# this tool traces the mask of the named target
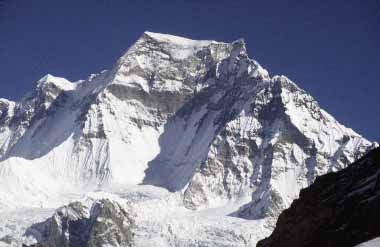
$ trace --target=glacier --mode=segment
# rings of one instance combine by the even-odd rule
[[[47,74],[38,81],[35,89],[17,102],[0,98],[0,216],[0,247],[4,238],[9,246],[45,240],[32,225],[44,221],[54,214],[56,208],[78,201],[91,208],[85,201],[107,200],[116,201],[121,205],[128,204],[128,210],[134,211],[134,246],[152,246],[152,238],[157,246],[254,246],[257,241],[271,233],[279,214],[291,204],[301,189],[311,184],[317,176],[342,169],[379,144],[371,142],[339,123],[318,105],[315,99],[282,74],[273,76],[256,61],[249,58],[243,39],[228,43],[213,41],[199,41],[171,35],[145,32],[125,53],[110,70],[91,75],[87,79],[74,82]]]

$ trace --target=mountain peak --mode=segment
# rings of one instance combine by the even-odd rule
[[[241,38],[233,42],[232,43],[232,48],[233,52],[236,52],[238,54],[246,54],[247,52],[245,40],[242,38]]]
[[[62,90],[67,91],[73,90],[76,88],[76,84],[71,82],[66,79],[61,77],[57,77],[50,74],[46,74],[46,75],[41,78],[41,79],[37,81],[37,88],[45,89],[48,85],[53,85],[58,88]]]
[[[147,31],[145,31],[142,36],[143,37],[148,37],[160,42],[171,43],[181,45],[207,45],[216,41],[206,40],[194,40],[187,38],[179,36],[167,34],[158,33]]]

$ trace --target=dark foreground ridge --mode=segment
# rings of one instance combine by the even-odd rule
[[[275,229],[271,236],[261,241],[256,245],[260,247],[296,247],[300,246],[305,247],[335,247],[339,246],[350,247],[380,236],[380,148],[378,147],[370,152],[362,158],[348,167],[336,173],[332,173],[318,177],[313,185],[301,191],[300,198],[294,201],[289,209],[285,210],[280,216]]]

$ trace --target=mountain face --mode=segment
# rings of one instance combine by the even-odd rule
[[[265,220],[265,228],[272,229],[280,212],[289,206],[298,195],[299,190],[313,183],[316,177],[325,173],[342,169],[376,145],[340,124],[320,107],[312,97],[285,76],[272,76],[255,61],[249,58],[243,40],[227,43],[212,41],[196,41],[174,36],[145,32],[135,44],[120,58],[111,70],[92,75],[86,80],[75,82],[48,75],[39,80],[35,90],[18,102],[0,99],[0,208],[6,209],[32,207],[58,207],[74,194],[141,184],[163,187],[175,196],[179,195],[180,204],[186,209],[200,211],[232,204],[245,205],[229,215],[251,220]]]
[[[380,198],[379,194],[380,188],[379,184],[380,164],[380,148],[376,148],[361,159],[348,167],[336,173],[327,174],[317,178],[314,184],[308,188],[301,191],[300,198],[294,201],[290,208],[284,211],[280,216],[276,227],[272,235],[268,238],[259,242],[258,246],[262,247],[289,246],[311,246],[353,246],[380,236],[380,224],[378,220],[379,212]]]

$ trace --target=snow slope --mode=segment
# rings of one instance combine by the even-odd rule
[[[285,76],[272,76],[257,62],[249,58],[243,40],[227,43],[212,41],[197,41],[170,35],[145,32],[111,69],[91,76],[85,80],[74,82],[48,75],[37,82],[36,89],[17,103],[0,98],[0,211],[30,208],[54,208],[70,201],[72,195],[85,195],[95,190],[144,184],[162,187],[179,197],[180,206],[185,213],[177,217],[172,217],[175,227],[190,231],[184,218],[192,216],[191,210],[206,211],[212,208],[218,208],[223,211],[226,205],[235,205],[235,210],[227,212],[234,217],[219,217],[226,225],[222,225],[219,220],[202,217],[192,227],[201,227],[188,238],[209,238],[203,227],[223,232],[237,222],[259,222],[264,229],[262,235],[269,234],[280,212],[289,206],[293,199],[297,198],[300,189],[312,183],[316,176],[345,167],[375,145],[348,128],[340,124],[320,107],[314,99]],[[165,243],[170,246],[182,234],[178,228]],[[160,216],[156,224],[167,224],[166,217]],[[149,222],[141,221],[139,227],[144,228]],[[163,206],[161,213],[166,214]],[[142,202],[139,207],[145,208]]]
[[[375,238],[377,239],[374,239],[370,241],[357,245],[357,247],[376,247],[380,246],[380,238]]]

